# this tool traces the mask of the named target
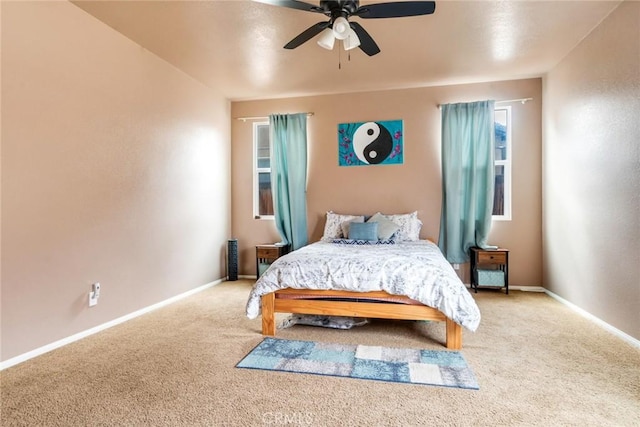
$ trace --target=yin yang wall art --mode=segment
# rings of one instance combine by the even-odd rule
[[[344,123],[338,125],[339,166],[353,166],[403,164],[403,123],[401,119],[392,121],[374,121],[354,123]]]

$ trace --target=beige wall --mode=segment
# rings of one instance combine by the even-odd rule
[[[2,299],[1,303],[2,361],[114,319],[223,277],[225,245],[230,233],[230,107],[228,101],[67,2],[2,2]],[[87,299],[91,283],[99,281],[103,291],[98,305],[89,309]]]
[[[544,284],[549,290],[633,337],[640,340],[640,47],[640,3],[628,1],[623,3],[545,77],[544,84],[544,216]]]
[[[526,104],[513,103],[513,221],[494,222],[489,242],[511,249],[511,283],[519,285],[541,286],[541,79],[513,81],[375,92],[232,103],[232,117],[259,116],[283,112],[314,112],[308,121],[309,157],[308,184],[308,221],[310,241],[317,241],[322,235],[325,212],[372,214],[379,210],[385,213],[402,213],[416,210],[423,223],[421,238],[438,238],[441,206],[440,149],[440,112],[436,105],[443,103],[472,101],[486,99],[504,100],[531,96],[534,100]],[[280,241],[273,221],[253,219],[252,211],[252,123],[234,120],[232,124],[232,233],[239,239],[241,274],[255,274],[255,244]],[[404,164],[392,166],[339,167],[337,155],[337,124],[347,122],[400,119],[404,121]]]

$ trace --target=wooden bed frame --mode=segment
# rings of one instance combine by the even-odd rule
[[[262,335],[275,336],[276,332],[275,313],[287,313],[377,318],[405,320],[419,320],[446,321],[446,348],[456,350],[462,348],[462,327],[447,317],[440,310],[417,303],[408,297],[393,295],[383,291],[365,292],[354,292],[334,290],[315,290],[287,288],[263,295],[261,299],[262,317]],[[362,301],[363,298],[373,299],[378,298],[391,298],[399,303],[392,304],[386,303]],[[340,298],[343,300],[311,299],[304,299],[304,296],[311,296],[317,298]],[[344,299],[360,299],[357,301],[344,301]]]

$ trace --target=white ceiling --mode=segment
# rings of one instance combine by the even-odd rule
[[[317,37],[293,50],[284,50],[283,46],[302,31],[317,22],[326,20],[324,15],[243,0],[227,1],[109,1],[73,1],[76,5],[204,84],[215,88],[231,100],[257,99],[402,88],[538,77],[552,68],[567,54],[618,5],[620,1],[437,1],[434,15],[383,19],[355,19],[370,33],[382,52],[370,58],[357,48],[349,55],[337,45],[331,52],[316,45]],[[364,4],[376,3],[381,1],[360,1]],[[307,0],[315,5],[319,1]]]

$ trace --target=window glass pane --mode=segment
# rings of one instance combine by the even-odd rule
[[[504,215],[504,199],[505,195],[504,191],[505,167],[503,166],[495,166],[495,179],[494,194],[493,215]]]
[[[271,189],[271,178],[270,173],[258,173],[258,180],[259,183],[258,188],[258,193],[259,215],[263,216],[266,215],[273,215],[273,205]]]
[[[257,167],[260,169],[266,169],[270,168],[270,159],[268,158],[258,158],[257,161]]]
[[[495,160],[505,160],[507,157],[507,110],[495,110]]]
[[[262,123],[254,123],[253,133],[255,151],[254,156],[255,165],[254,174],[254,215],[256,218],[265,217],[272,217],[274,213],[271,186],[271,178],[270,174],[271,170],[270,153],[270,128],[268,123],[264,122]]]
[[[267,124],[261,124],[257,125],[257,137],[259,141],[266,141],[266,142],[268,146],[269,136],[269,125]]]
[[[270,152],[269,129],[269,125],[257,125],[256,145],[257,167],[260,168],[270,168]]]

